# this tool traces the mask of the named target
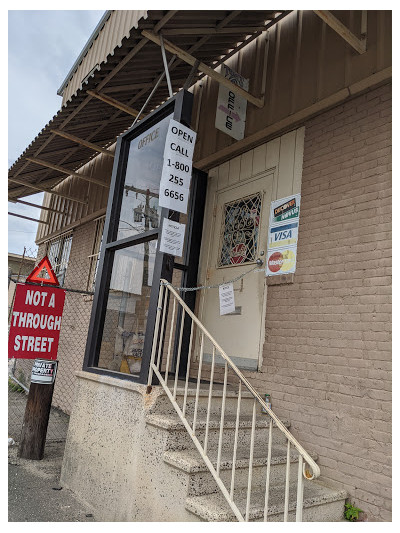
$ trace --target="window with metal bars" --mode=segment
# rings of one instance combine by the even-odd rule
[[[52,267],[58,279],[60,286],[64,286],[65,277],[67,269],[70,253],[72,242],[72,231],[51,240],[47,243],[47,255],[50,261]]]
[[[97,219],[96,222],[95,233],[91,255],[88,256],[90,260],[89,273],[87,287],[87,291],[94,291],[98,267],[101,248],[102,243],[103,239],[103,235],[105,219],[105,215]]]

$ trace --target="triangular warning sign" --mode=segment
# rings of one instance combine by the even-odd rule
[[[59,286],[58,280],[52,268],[49,260],[47,256],[45,256],[34,269],[31,273],[27,278],[26,281],[31,282],[52,285]]]

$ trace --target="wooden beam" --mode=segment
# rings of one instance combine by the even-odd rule
[[[52,133],[82,145],[93,150],[101,153],[107,156],[114,157],[114,153],[107,149],[101,147],[95,144],[75,136],[69,133],[59,130],[50,130]]]
[[[392,77],[392,67],[388,67],[382,70],[332,94],[321,100],[288,116],[281,120],[267,126],[263,129],[212,154],[201,159],[194,160],[193,165],[200,170],[207,170],[216,166],[232,158],[286,133],[297,127],[304,125],[305,121],[318,114],[344,102],[351,96],[361,94],[367,90],[381,85],[390,81]]]
[[[86,175],[75,172],[63,167],[35,158],[26,157],[27,160],[34,163],[60,172],[68,175],[74,177],[80,178],[91,183],[93,183],[106,188],[109,188],[109,185],[101,181]]]
[[[44,221],[37,219],[29,217],[15,213],[12,212],[8,212],[9,215],[25,219],[36,222],[44,224],[49,224],[49,222],[48,221]]]
[[[126,105],[111,97],[93,90],[86,90],[87,94],[100,100],[122,111],[126,112],[126,113],[135,117],[140,113],[136,110]]]
[[[36,204],[29,202],[24,201],[19,199],[10,199],[8,200],[14,203],[20,203],[28,206],[35,207],[39,209],[61,214],[65,214],[65,211],[62,211],[51,208],[44,206]]]
[[[366,53],[366,37],[359,39],[341,22],[329,11],[325,10],[314,10],[314,13],[318,16],[340,36],[351,46],[360,54]]]
[[[154,82],[141,83],[112,86],[103,88],[102,93],[124,92],[128,92],[133,91],[140,89],[150,89],[154,87]],[[174,80],[175,83],[179,83],[183,84],[186,78],[182,78]]]
[[[42,192],[47,192],[64,198],[85,205],[89,202],[76,198],[77,197],[72,197],[63,193],[60,193],[51,189],[42,187],[28,183],[24,182],[24,181],[13,178],[8,178],[8,181],[21,185],[28,188]]]
[[[200,71],[207,75],[237,94],[241,96],[257,107],[262,108],[264,105],[264,98],[257,98],[233,83],[223,76],[208,66],[201,62],[200,61],[198,68]],[[164,45],[166,50],[175,55],[190,65],[195,65],[198,60],[193,56],[188,53],[164,38]],[[141,34],[158,45],[161,46],[159,37],[153,33],[145,30]]]
[[[268,28],[264,26],[260,26],[246,27],[244,26],[240,27],[210,28],[212,27],[206,28],[202,27],[196,28],[174,28],[162,30],[162,35],[218,35],[241,34],[251,34],[255,32],[260,32],[264,31]]]

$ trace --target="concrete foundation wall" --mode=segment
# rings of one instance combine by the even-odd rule
[[[62,470],[61,483],[72,490],[96,509],[97,521],[194,521],[196,517],[184,509],[188,479],[181,471],[173,469],[176,475],[171,475],[171,467],[164,463],[163,456],[167,434],[145,423],[145,418],[157,401],[169,402],[166,398],[158,398],[156,387],[150,396],[145,394],[146,387],[118,379],[78,371],[77,393],[69,427]]]

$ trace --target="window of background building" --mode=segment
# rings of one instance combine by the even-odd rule
[[[87,288],[88,291],[94,291],[97,272],[100,254],[103,237],[104,226],[105,220],[105,215],[96,220],[95,235],[93,243],[93,247],[90,255],[88,256],[90,260],[89,272]]]
[[[72,231],[71,231],[49,241],[47,245],[47,254],[54,272],[58,279],[60,286],[64,286],[65,277],[67,269],[70,253],[72,242]]]

